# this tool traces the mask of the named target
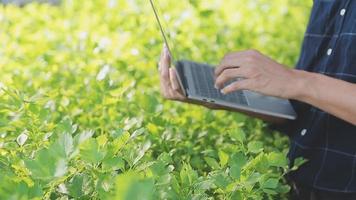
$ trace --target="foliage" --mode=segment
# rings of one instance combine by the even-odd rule
[[[0,199],[204,199],[284,199],[289,189],[283,175],[290,171],[286,157],[288,145],[286,137],[268,130],[263,122],[234,113],[209,110],[195,106],[165,101],[160,97],[156,64],[162,46],[162,42],[148,2],[143,0],[95,0],[91,1],[67,0],[57,7],[44,4],[30,4],[21,8],[10,5],[0,7],[0,180]],[[292,66],[296,61],[311,2],[296,0],[253,0],[249,1],[235,0],[190,0],[177,3],[170,1],[160,1],[160,7],[170,28],[170,33],[175,39],[175,51],[181,57],[217,64],[225,52],[250,48],[258,49],[283,63]],[[303,160],[298,160],[297,165],[302,164]]]

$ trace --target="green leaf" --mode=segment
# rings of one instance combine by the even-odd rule
[[[158,176],[156,182],[156,184],[161,186],[165,185],[169,185],[172,179],[172,175],[167,173],[168,174],[161,175],[163,176]]]
[[[296,170],[302,165],[308,161],[306,159],[302,157],[299,157],[294,160],[294,164],[291,170]]]
[[[106,145],[108,141],[108,140],[107,136],[103,134],[103,135],[98,136],[96,139],[97,141],[99,146],[101,147]]]
[[[73,139],[70,133],[65,132],[61,134],[59,134],[58,139],[55,143],[54,146],[56,146],[55,152],[52,152],[55,154],[56,152],[62,154],[60,155],[64,157],[62,158],[67,158],[68,160],[71,156],[74,150]]]
[[[208,17],[213,14],[214,14],[214,10],[202,10],[201,12],[200,10],[200,15],[203,17]]]
[[[116,138],[117,138],[123,134],[124,133],[124,129],[121,128],[117,128],[119,129],[110,132],[110,136],[115,139]]]
[[[0,198],[3,199],[19,199],[23,200],[28,199],[41,199],[43,196],[43,191],[41,187],[42,186],[37,183],[39,182],[35,182],[33,186],[28,186],[25,182],[21,181],[22,182],[17,182],[15,177],[9,176],[3,176],[1,177],[0,190]]]
[[[262,183],[261,187],[265,189],[273,189],[277,188],[279,181],[278,179],[274,178],[270,178],[265,181],[263,182]]]
[[[230,136],[235,140],[241,143],[243,143],[246,139],[246,135],[244,131],[240,128],[238,128],[238,129],[230,131]]]
[[[282,153],[272,152],[271,153],[267,155],[267,158],[270,166],[279,167],[286,167],[288,164],[288,160],[285,154]]]
[[[258,141],[252,141],[248,143],[248,151],[252,153],[258,153],[262,151],[263,150],[263,146],[262,142]]]
[[[224,167],[227,163],[229,158],[228,154],[227,154],[223,151],[219,150],[218,153],[219,158],[221,167]]]
[[[289,192],[291,188],[290,187],[289,185],[278,185],[278,187],[274,190],[278,193],[285,194]]]
[[[142,127],[143,128],[140,128],[136,130],[131,134],[130,138],[133,139],[142,134],[146,131],[146,129]]]
[[[122,158],[118,157],[114,157],[110,158],[103,160],[102,165],[102,169],[106,171],[111,171],[118,170],[120,170],[118,169],[123,170],[125,166],[125,162]]]
[[[177,179],[177,176],[173,176],[172,181],[171,179],[171,184],[173,189],[176,193],[180,193],[181,189],[180,185]]]
[[[145,180],[141,180],[138,182],[134,182],[128,190],[125,197],[126,200],[140,200],[144,199],[149,200],[154,200],[156,199],[154,191],[154,180],[152,179],[143,179]]]
[[[237,165],[231,165],[230,170],[230,176],[235,179],[239,179],[241,175],[241,166]]]
[[[229,182],[228,178],[222,173],[218,173],[220,174],[217,174],[212,177],[214,181],[214,184],[218,187],[224,189],[228,186]]]
[[[45,149],[43,149],[38,152],[33,160],[25,160],[26,167],[30,170],[31,174],[31,176],[37,179],[42,179],[46,181],[52,180],[56,178],[61,177],[65,175],[67,171],[67,163],[65,159],[61,157],[53,155],[51,150]]]
[[[211,189],[215,187],[214,182],[214,181],[210,179],[208,180],[207,180],[199,182],[195,185],[197,189],[197,190],[201,190],[205,191]]]
[[[87,140],[80,145],[80,156],[83,160],[93,164],[96,164],[103,160],[106,154],[106,152],[104,149],[100,149],[98,143],[96,139],[92,138],[91,138]]]
[[[180,176],[181,182],[183,186],[189,186],[195,182],[198,178],[198,175],[196,171],[192,169],[192,167],[188,164],[184,163],[182,168],[180,172]]]
[[[128,142],[130,138],[130,134],[127,132],[125,132],[125,133],[121,135],[113,141],[113,145],[114,151],[113,149],[114,154],[115,154],[124,147],[127,142]]]
[[[114,199],[131,200],[139,200],[143,199],[150,200],[156,199],[155,196],[155,190],[154,183],[153,179],[149,178],[142,178],[138,173],[134,172],[130,171],[132,172],[127,172],[116,177],[116,198]]]
[[[243,198],[244,200],[243,195],[241,191],[234,191],[232,194],[231,199],[238,200],[243,200]]]
[[[83,179],[83,175],[79,174],[80,175],[75,175],[72,179],[67,185],[68,191],[70,195],[71,196],[75,198],[79,198],[83,196],[84,195],[83,190],[83,184],[84,180]]]
[[[265,154],[266,153],[262,153],[264,152],[260,153],[250,161],[249,165],[249,169],[252,169],[261,173],[267,173],[270,168],[269,168],[270,166],[267,158]]]
[[[233,154],[230,158],[229,162],[230,170],[230,176],[235,179],[239,179],[241,174],[241,171],[243,167],[247,162],[247,158],[243,153],[239,152],[240,153]]]
[[[251,185],[252,187],[255,183],[259,182],[262,176],[260,173],[256,172],[251,174],[250,174],[245,182],[246,185]]]
[[[77,128],[77,125],[73,123],[70,117],[69,116],[65,116],[63,120],[58,124],[57,123],[57,128],[56,126],[55,132],[58,134],[67,133],[71,134],[75,132],[76,132]]]
[[[146,127],[149,132],[156,135],[159,134],[159,126],[156,125],[152,123],[149,123]]]
[[[143,157],[146,152],[150,147],[151,146],[151,142],[149,140],[147,141],[143,144],[142,145],[140,149],[138,150],[137,155],[133,162],[133,166],[134,165],[142,158],[143,158]]]
[[[88,139],[92,137],[94,135],[94,131],[90,130],[85,130],[87,131],[84,131],[74,137],[74,144],[76,147],[83,143],[84,142]]]
[[[158,160],[162,161],[164,164],[169,164],[173,162],[172,159],[172,158],[168,153],[164,152],[158,156]]]
[[[262,191],[268,194],[273,195],[279,194],[275,191],[276,190],[266,188],[261,189],[264,190]]]
[[[219,164],[218,163],[214,158],[208,157],[204,157],[204,159],[209,166],[213,169],[216,170],[220,168]]]
[[[161,176],[167,173],[169,171],[166,168],[166,164],[161,161],[159,161],[155,162],[152,166],[151,164],[150,168],[153,174],[157,176]]]

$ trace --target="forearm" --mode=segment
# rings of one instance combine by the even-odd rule
[[[291,95],[291,99],[293,99],[307,103],[312,105],[318,108],[339,118],[356,125],[356,84],[351,83],[333,78],[320,74],[302,71],[298,70],[294,70],[296,77],[296,86],[291,90],[295,92]]]

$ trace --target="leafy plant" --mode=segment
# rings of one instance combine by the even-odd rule
[[[267,129],[263,122],[239,114],[222,111],[213,111],[200,107],[163,100],[160,96],[156,63],[163,44],[148,2],[143,0],[114,0],[72,1],[68,0],[57,6],[32,3],[22,7],[8,5],[0,7],[0,171],[0,199],[251,199],[286,199],[290,188],[284,178],[285,174],[303,164],[303,159],[296,160],[294,167],[290,168],[286,156],[288,141],[285,136]],[[259,49],[279,61],[292,66],[296,61],[311,2],[296,0],[260,0],[246,1],[190,0],[177,3],[169,1],[159,1],[159,7],[165,18],[174,44],[174,49],[179,57],[217,64],[225,52],[249,48]]]

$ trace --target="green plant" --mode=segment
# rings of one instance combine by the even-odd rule
[[[288,139],[278,133],[269,131],[263,122],[234,113],[207,110],[201,107],[166,101],[160,97],[156,64],[162,46],[162,42],[148,2],[143,0],[73,1],[67,0],[57,7],[44,4],[30,4],[22,8],[10,5],[0,7],[0,177],[0,199],[188,199],[287,199],[288,186],[283,176],[304,162],[299,160],[293,169],[289,169],[286,154],[288,146]],[[160,8],[167,16],[171,34],[177,33],[174,48],[179,57],[215,63],[228,51],[249,48],[258,49],[291,67],[296,61],[311,2],[296,0],[261,0],[245,1],[191,0],[173,4],[169,1],[160,1]]]

